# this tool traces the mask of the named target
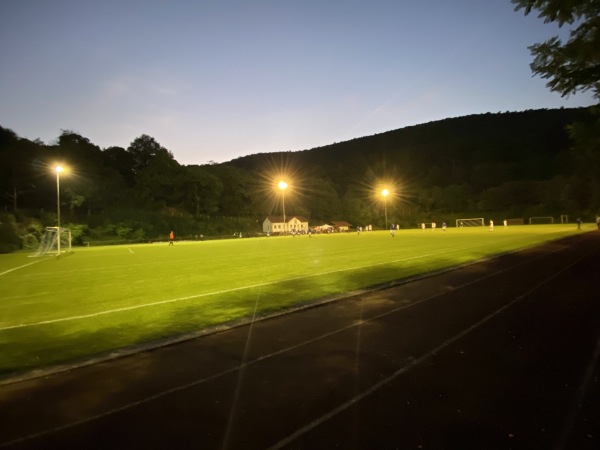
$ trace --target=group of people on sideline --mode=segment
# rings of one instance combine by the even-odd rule
[[[395,235],[395,231],[400,229],[400,224],[390,224],[390,233],[393,238]],[[169,236],[169,246],[174,245],[175,237],[174,231],[170,231]],[[581,231],[582,224],[583,222],[581,218],[577,218],[576,222],[577,224],[577,229]],[[600,215],[597,215],[595,220],[597,227],[600,232]],[[494,221],[490,219],[489,222],[489,231],[494,231]],[[447,226],[446,222],[442,222],[442,230],[446,231]],[[421,223],[420,227],[424,232],[426,228],[426,223]],[[435,230],[437,226],[435,222],[432,222],[431,225],[432,230]],[[508,226],[508,222],[505,218],[503,221],[503,225],[505,228]],[[357,227],[357,234],[363,231],[363,227]],[[312,231],[309,227],[308,233],[309,237],[312,237]],[[242,233],[236,234],[233,235],[236,237],[242,237]],[[370,225],[364,228],[366,230],[372,230]],[[294,229],[293,236],[301,233],[296,233]],[[200,235],[202,240],[205,236]]]

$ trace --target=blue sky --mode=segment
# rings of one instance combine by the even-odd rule
[[[579,94],[566,99],[546,89],[545,80],[531,75],[529,45],[568,31],[539,20],[534,12],[526,17],[507,0],[363,0],[136,0],[1,0],[0,11],[0,125],[24,137],[53,143],[64,128],[81,134],[102,148],[115,145],[126,148],[136,137],[146,133],[170,150],[181,164],[203,164],[209,161],[221,162],[252,153],[302,150],[440,119],[480,113],[546,108],[587,106],[595,103],[591,95]]]

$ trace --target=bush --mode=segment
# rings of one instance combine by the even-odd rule
[[[22,238],[21,239],[22,247],[24,249],[33,250],[38,248],[39,246],[39,240],[37,235],[32,233],[28,233],[20,237]]]
[[[116,230],[116,234],[121,238],[123,239],[127,239],[130,235],[133,229],[129,227],[125,226],[118,226]]]
[[[21,244],[21,240],[19,237],[18,230],[15,218],[12,214],[0,214],[0,253],[7,253],[15,251],[19,249]]]
[[[143,241],[145,238],[145,233],[143,229],[139,228],[135,230],[134,230],[131,236],[134,241]]]
[[[64,228],[69,228],[71,231],[71,240],[73,245],[84,245],[84,238],[87,238],[89,236],[90,232],[88,225],[84,224],[66,224]]]

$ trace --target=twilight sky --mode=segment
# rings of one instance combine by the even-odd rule
[[[538,18],[535,12],[526,17],[507,0],[13,0],[0,1],[0,125],[23,137],[53,143],[64,128],[80,134],[101,147],[127,146],[142,133],[150,135],[172,152],[180,164],[203,164],[209,161],[223,162],[246,154],[306,149],[441,119],[488,112],[520,111],[528,109],[587,106],[595,103],[591,95],[579,94],[566,99],[548,90],[543,79],[532,76],[529,65],[532,59],[527,46],[567,32]]]

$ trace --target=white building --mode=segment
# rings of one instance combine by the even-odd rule
[[[286,216],[285,223],[282,216],[268,216],[263,223],[263,233],[276,234],[292,233],[293,230],[297,233],[304,233],[308,232],[308,219],[300,216]]]

